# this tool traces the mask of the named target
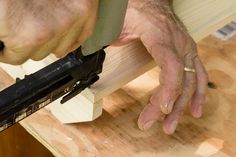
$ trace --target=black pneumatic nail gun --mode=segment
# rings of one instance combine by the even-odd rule
[[[78,94],[83,90],[91,85],[99,79],[98,74],[102,72],[103,63],[105,58],[105,51],[102,49],[92,54],[87,56],[82,56],[81,47],[63,58],[32,74],[27,76],[23,79],[16,82],[16,83],[0,92],[0,131],[2,131],[16,123],[35,112],[47,105],[58,98],[62,97],[61,103],[64,103]],[[5,45],[0,45],[3,47]]]

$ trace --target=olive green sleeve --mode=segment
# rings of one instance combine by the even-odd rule
[[[98,15],[94,32],[90,37],[89,39],[85,41],[86,42],[82,44],[82,51],[84,55],[88,55],[91,54],[100,49],[104,46],[108,45],[112,42],[118,38],[122,30],[125,15],[127,7],[128,1],[129,0],[100,0],[99,3]]]

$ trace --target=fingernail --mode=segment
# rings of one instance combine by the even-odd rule
[[[202,106],[200,104],[197,108],[196,112],[197,116],[196,114],[197,118],[200,118],[202,115]]]
[[[166,105],[161,105],[161,109],[164,114],[168,114],[169,112],[168,104],[164,104]]]
[[[169,103],[164,104],[166,105],[161,105],[161,109],[164,114],[169,114],[172,110],[173,102],[169,102]]]
[[[154,124],[155,120],[149,120],[151,121],[148,121],[144,124],[143,128],[144,130],[148,130],[150,128],[152,128],[150,127]]]
[[[175,120],[170,124],[169,129],[169,134],[173,134],[175,131],[178,123],[177,120]]]

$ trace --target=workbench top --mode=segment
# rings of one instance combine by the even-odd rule
[[[104,110],[103,115],[93,122],[67,125],[61,124],[47,109],[43,109],[22,121],[21,125],[56,156],[81,157],[157,157],[232,157],[236,156],[236,138],[235,134],[236,130],[236,109],[235,104],[236,86],[234,82],[236,81],[236,38],[227,42],[221,42],[211,36],[199,43],[199,49],[202,60],[208,71],[210,80],[216,84],[217,89],[209,89],[206,102],[204,108],[204,115],[200,120],[193,119],[187,111],[173,136],[168,136],[163,133],[161,127],[161,123],[156,123],[151,130],[144,132],[139,130],[136,123],[139,113],[140,113],[158,84],[158,68],[153,69],[110,95],[104,98]],[[198,41],[215,30],[227,23],[236,18],[236,0],[176,0],[174,3],[176,12],[187,26],[194,39]],[[2,70],[0,70],[0,84],[1,88],[11,84],[15,81]]]
[[[204,107],[204,114],[202,118],[198,120],[191,117],[190,112],[186,112],[174,135],[170,136],[164,134],[161,128],[161,123],[156,123],[151,130],[144,132],[139,130],[136,123],[139,114],[148,101],[148,99],[154,91],[158,83],[158,68],[153,69],[112,94],[104,98],[104,112],[102,116],[96,120],[92,122],[78,124],[64,125],[54,118],[47,109],[43,109],[22,121],[21,125],[28,131],[56,156],[61,156],[76,157],[80,156],[85,157],[111,157],[121,157],[163,157],[206,157],[210,156],[219,157],[232,157],[236,156],[236,122],[235,124],[236,114],[235,98],[236,90],[236,43],[236,36],[233,40],[226,42],[221,42],[211,36],[199,43],[199,47],[200,55],[209,74],[210,81],[215,84],[216,89],[210,89]],[[1,69],[1,75],[2,86],[13,82],[11,78]]]

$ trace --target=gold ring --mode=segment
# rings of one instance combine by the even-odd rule
[[[195,73],[196,72],[195,69],[191,68],[184,67],[184,71],[187,72],[191,72]]]

